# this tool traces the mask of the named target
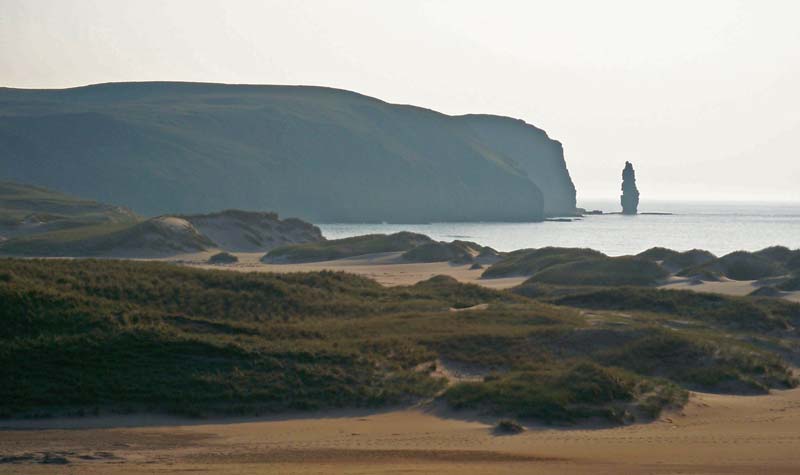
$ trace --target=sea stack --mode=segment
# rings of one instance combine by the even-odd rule
[[[626,161],[626,163],[622,173],[622,193],[621,197],[622,213],[629,215],[634,215],[638,213],[639,193],[636,185],[635,172],[631,163]]]

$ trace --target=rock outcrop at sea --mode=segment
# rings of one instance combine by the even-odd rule
[[[623,180],[622,185],[621,206],[622,204],[623,214],[634,215],[638,213],[639,193],[636,184],[635,172],[631,163],[627,161],[626,162],[622,175]]]

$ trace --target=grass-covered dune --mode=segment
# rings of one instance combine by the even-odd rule
[[[759,252],[737,251],[707,262],[701,265],[685,269],[678,274],[683,276],[708,275],[725,277],[734,280],[753,280],[784,275],[788,272],[785,263],[778,254],[771,254],[768,248]]]
[[[679,272],[685,269],[702,265],[715,259],[715,255],[706,250],[694,249],[682,252],[677,251],[661,247],[653,247],[636,255],[638,257],[660,263],[665,268],[672,272]]]
[[[291,243],[324,241],[319,228],[295,218],[280,219],[276,213],[238,210],[232,209],[203,215],[165,215],[147,219],[138,216],[126,208],[82,199],[44,188],[8,182],[0,182],[0,255],[42,257],[154,257],[201,251],[216,248],[236,252],[249,252],[262,251]]]
[[[609,257],[593,249],[548,247],[537,249],[524,249],[503,254],[500,259],[483,272],[482,278],[492,278],[512,276],[529,276],[531,282],[564,286],[623,286],[627,285],[650,286],[661,282],[671,275],[708,280],[719,280],[725,278],[735,280],[754,280],[776,277],[786,277],[793,273],[800,274],[800,250],[792,250],[782,246],[773,246],[755,252],[737,251],[718,258],[708,251],[696,249],[681,252],[661,247],[653,247],[634,256]],[[791,290],[795,287],[794,280],[787,280],[786,284],[778,287],[784,290]]]
[[[273,263],[296,263],[332,260],[376,253],[395,252],[407,251],[422,245],[435,242],[425,235],[409,232],[400,232],[393,234],[374,234],[310,243],[296,244],[279,247],[270,251],[262,258],[262,262]]]
[[[578,260],[562,264],[551,266],[533,275],[528,281],[530,282],[561,285],[627,286],[632,285],[648,286],[659,283],[669,276],[669,272],[658,264],[641,258],[626,256],[619,257],[601,257]]]
[[[210,264],[230,264],[238,262],[238,257],[234,255],[227,252],[219,252],[209,257],[208,262]]]
[[[538,249],[524,249],[511,252],[505,255],[503,259],[495,263],[483,272],[482,277],[487,278],[493,278],[513,276],[530,276],[549,267],[590,258],[605,257],[603,253],[591,249],[579,248],[546,247]]]
[[[638,257],[654,261],[663,261],[663,260],[680,254],[680,252],[664,247],[658,246],[647,249],[636,255]]]
[[[794,385],[788,365],[775,348],[797,348],[784,342],[795,334],[779,325],[759,337],[773,345],[754,343],[753,327],[721,326],[718,319],[709,319],[698,302],[686,301],[677,326],[674,313],[632,308],[623,318],[614,311],[585,311],[581,302],[539,302],[514,293],[461,284],[448,277],[438,277],[408,287],[384,287],[364,277],[332,272],[279,274],[239,273],[193,269],[166,264],[124,261],[2,259],[0,263],[0,412],[5,416],[111,411],[163,411],[193,414],[222,413],[248,414],[302,409],[385,405],[439,397],[454,407],[555,422],[578,421],[597,416],[617,422],[654,417],[664,406],[683,404],[687,387],[721,391],[763,390]],[[434,377],[437,364],[466,364],[485,375],[483,382],[457,383]],[[754,308],[795,324],[787,311],[753,298]],[[480,310],[450,311],[486,303]]]
[[[778,288],[785,291],[796,291],[800,290],[800,273],[788,279],[784,282],[779,285]]]
[[[77,256],[98,256],[153,257],[189,252],[197,252],[216,247],[215,243],[202,234],[187,221],[181,218],[165,216],[150,219],[135,223],[108,223],[91,226],[85,226],[16,238],[0,244],[0,254],[19,256],[54,257]]]

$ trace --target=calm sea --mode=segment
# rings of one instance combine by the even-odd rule
[[[324,236],[330,239],[373,233],[390,233],[406,230],[425,234],[437,240],[450,241],[456,239],[473,241],[503,251],[534,247],[554,246],[569,247],[589,247],[611,255],[635,254],[653,246],[662,246],[678,250],[701,248],[720,255],[737,250],[756,250],[773,245],[782,245],[792,248],[800,248],[800,203],[647,202],[640,205],[640,212],[664,212],[672,215],[643,215],[633,216],[611,215],[589,216],[570,222],[512,223],[435,223],[419,225],[379,224],[320,224]],[[587,201],[578,204],[587,209],[600,209],[606,212],[617,211],[619,205],[612,202]]]

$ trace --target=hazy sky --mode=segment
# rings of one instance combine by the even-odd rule
[[[476,112],[515,116],[540,127],[564,144],[568,166],[581,198],[616,198],[625,159],[634,162],[643,198],[800,200],[800,1],[642,1],[468,1],[464,0],[396,1],[227,1],[0,0],[0,85],[15,87],[65,87],[110,81],[173,80],[245,83],[324,85],[352,90],[397,103],[410,103],[452,114]]]

